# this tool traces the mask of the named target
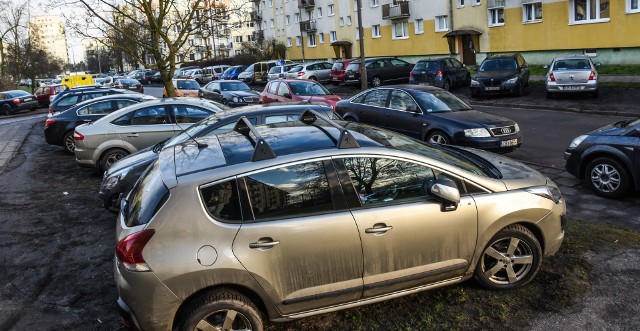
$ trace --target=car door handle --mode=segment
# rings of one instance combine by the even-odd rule
[[[135,133],[130,133],[132,134],[128,134],[127,137],[139,137],[139,134]]]
[[[250,243],[249,246],[250,249],[270,249],[276,245],[277,245],[281,242],[279,241],[274,241],[273,239],[269,238],[263,238],[265,239],[260,239],[258,242]]]
[[[393,227],[391,226],[386,226],[386,224],[375,224],[374,227],[365,229],[365,233],[370,234],[383,234],[393,229]]]

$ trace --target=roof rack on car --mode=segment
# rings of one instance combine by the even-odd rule
[[[264,140],[251,123],[245,116],[240,117],[233,130],[247,137],[254,147],[254,151],[252,157],[252,162],[275,158],[276,156],[272,149],[265,140]],[[249,135],[251,133],[255,137],[254,141]]]
[[[321,119],[333,127],[340,131],[340,136],[335,146],[340,149],[353,148],[359,148],[360,146],[354,137],[350,134],[348,130],[332,120],[316,111],[312,109],[306,109],[298,120],[307,125],[311,125],[319,119]],[[324,132],[329,136],[333,139],[328,132]]]

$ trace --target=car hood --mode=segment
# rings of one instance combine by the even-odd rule
[[[229,96],[234,97],[239,97],[256,96],[260,94],[256,91],[250,90],[246,91],[232,91],[224,92],[229,94]]]
[[[479,156],[488,161],[499,170],[502,175],[501,179],[507,190],[512,190],[535,186],[546,185],[548,180],[543,174],[520,162],[497,154],[481,150],[469,148],[461,148]]]
[[[148,147],[128,156],[120,160],[114,164],[109,168],[106,176],[110,176],[112,174],[120,171],[126,168],[129,168],[139,166],[146,164],[146,166],[158,158],[158,154],[153,151],[153,146]]]
[[[629,127],[622,128],[615,126],[612,124],[605,126],[592,131],[588,133],[588,135],[597,136],[618,136],[624,134],[628,131]]]
[[[515,70],[498,70],[494,71],[488,71],[478,72],[475,77],[475,79],[505,79],[513,77],[517,75],[517,71]]]
[[[432,115],[452,120],[457,122],[461,122],[470,128],[477,127],[479,125],[489,127],[499,127],[515,125],[514,121],[507,118],[474,110],[468,110],[466,111],[447,112],[437,113],[432,113]]]

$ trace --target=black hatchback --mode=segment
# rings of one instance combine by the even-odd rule
[[[336,113],[342,116],[345,120],[366,123],[389,129],[432,143],[451,144],[482,149],[502,153],[510,152],[518,148],[522,142],[522,137],[517,123],[510,119],[474,110],[466,103],[447,91],[439,88],[415,85],[396,85],[387,87],[373,88],[360,93],[350,99],[338,102],[336,106]]]
[[[425,59],[417,62],[410,73],[409,82],[415,84],[424,84],[439,87],[448,90],[454,86],[462,86],[469,85],[471,80],[471,76],[467,68],[459,61],[453,58],[437,58],[435,59]]]
[[[137,94],[121,94],[109,95],[100,97],[82,102],[60,113],[56,113],[46,120],[44,132],[45,139],[48,144],[63,146],[66,152],[73,154],[75,146],[73,135],[75,128],[79,125],[95,121],[112,112],[127,106],[156,98],[151,96],[135,93]]]
[[[565,152],[566,170],[573,175],[586,181],[594,192],[598,195],[609,198],[621,198],[633,189],[640,190],[640,119],[629,119],[616,122],[575,138]]]

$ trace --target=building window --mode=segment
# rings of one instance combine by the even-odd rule
[[[319,33],[319,41],[322,45],[325,42],[324,33]]]
[[[299,13],[295,13],[294,16],[294,23],[299,23],[300,21],[300,17]]]
[[[356,28],[355,31],[355,39],[358,41],[360,41],[360,32],[359,28]]]
[[[309,34],[308,37],[308,46],[311,47],[317,47],[316,38],[315,34]]]
[[[307,11],[307,18],[308,20],[312,20],[314,18],[313,16],[313,12],[314,14],[313,10],[309,10],[311,11]]]
[[[370,0],[370,7],[378,7],[379,5],[379,0]]]
[[[274,21],[272,18],[270,21],[270,27],[273,28],[274,28]]]
[[[332,43],[336,41],[337,41],[337,32],[335,31],[330,31],[330,42]]]
[[[490,27],[495,26],[503,26],[504,24],[504,9],[503,7],[500,7],[496,8],[490,8],[488,11],[488,23]]]
[[[640,0],[626,0],[627,2],[627,13],[636,13],[640,12]]]
[[[296,36],[296,46],[300,46],[302,43],[302,41],[301,36]]]
[[[287,39],[287,47],[292,47],[292,39],[293,38],[289,37]]]
[[[405,39],[409,37],[408,30],[408,22],[396,22],[398,23],[393,23],[393,39]]]
[[[414,23],[415,27],[415,34],[423,34],[424,32],[424,23],[423,19],[416,19]]]
[[[473,0],[472,5],[473,6],[477,6],[481,5],[481,0]]]
[[[607,22],[610,18],[610,0],[570,0],[570,23],[575,24],[600,22]]]
[[[542,20],[542,5],[541,1],[536,3],[525,4],[524,3],[522,13],[523,11],[523,23],[530,23],[541,22]]]
[[[333,16],[335,15],[334,10],[334,6],[335,5],[332,4],[328,5],[328,16]]]
[[[273,7],[273,0],[269,0],[269,6],[270,8]]]
[[[372,38],[380,38],[381,36],[380,29],[380,25],[372,25]]]
[[[457,0],[457,7],[460,8],[464,7],[465,5],[465,0]]]
[[[344,19],[342,16],[339,20],[339,26],[342,26],[340,27],[344,26]]]
[[[346,19],[346,23],[347,25],[351,25],[352,23],[352,21],[351,16],[347,16]]]
[[[323,14],[322,12],[322,8],[320,7],[318,7],[317,10],[317,17],[320,18],[321,18]]]
[[[290,15],[286,15],[285,20],[286,21],[286,25],[290,25]]]
[[[447,20],[448,16],[446,15],[442,15],[444,16],[436,16],[435,19],[435,31],[437,32],[448,31],[448,25]]]

